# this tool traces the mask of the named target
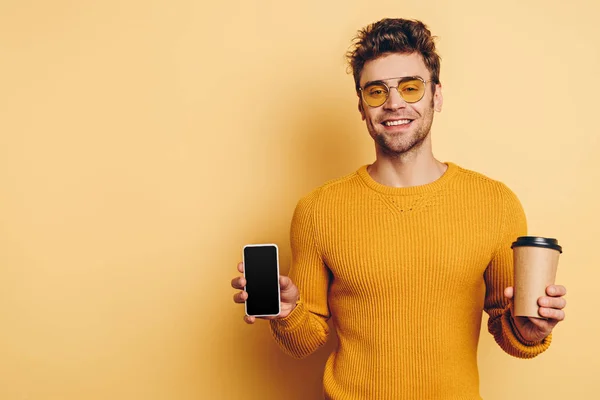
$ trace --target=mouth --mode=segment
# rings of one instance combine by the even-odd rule
[[[413,121],[412,119],[397,119],[393,120],[387,120],[382,122],[381,124],[387,128],[402,127],[402,128],[409,127]]]

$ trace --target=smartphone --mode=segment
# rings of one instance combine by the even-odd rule
[[[273,244],[250,244],[243,247],[244,276],[246,280],[245,290],[248,295],[245,305],[246,315],[259,317],[264,316],[277,316],[280,312],[279,258],[277,245]]]

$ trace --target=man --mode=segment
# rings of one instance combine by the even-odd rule
[[[439,78],[440,62],[431,33],[422,22],[399,19],[384,19],[359,31],[355,46],[348,56],[356,84],[359,111],[376,146],[376,161],[345,177],[327,183],[298,202],[291,226],[292,263],[288,277],[281,276],[281,314],[270,321],[273,336],[285,352],[295,357],[306,357],[326,342],[328,334],[327,321],[331,316],[340,342],[327,361],[324,374],[324,395],[326,399],[480,399],[476,356],[482,310],[489,314],[488,329],[504,352],[520,358],[532,358],[549,348],[552,328],[564,318],[566,288],[557,285],[548,287],[546,296],[539,299],[539,312],[546,320],[512,316],[512,241],[527,233],[525,216],[519,200],[504,184],[449,162],[444,164],[433,157],[430,131],[435,111],[442,111],[443,97]],[[242,289],[246,283],[242,276],[232,279],[232,287]],[[244,291],[234,294],[235,303],[243,303],[248,296]],[[255,317],[246,317],[246,322],[255,323]]]

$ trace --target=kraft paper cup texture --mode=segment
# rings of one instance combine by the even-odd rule
[[[538,298],[546,296],[546,288],[555,283],[560,251],[548,247],[526,246],[513,246],[514,264],[514,316],[520,316],[547,319],[539,314]]]

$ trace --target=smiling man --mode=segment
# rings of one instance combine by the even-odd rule
[[[375,144],[376,160],[349,175],[325,184],[298,202],[291,226],[292,263],[288,277],[281,276],[281,315],[268,318],[276,341],[286,353],[299,358],[309,355],[326,342],[329,331],[327,322],[331,317],[340,342],[324,366],[324,398],[329,399],[451,399],[480,400],[477,361],[477,350],[482,312],[489,314],[488,329],[504,352],[519,358],[533,358],[549,348],[552,328],[564,318],[566,288],[558,285],[548,287],[546,296],[539,299],[539,313],[547,319],[514,317],[511,312],[513,271],[511,242],[527,233],[525,214],[518,199],[506,185],[450,162],[440,162],[433,156],[431,133],[434,112],[442,110],[443,98],[439,77],[440,62],[431,33],[422,22],[400,19],[384,19],[361,30],[348,57],[354,76],[360,113]],[[247,282],[240,275],[232,280],[232,287],[242,290]],[[243,303],[248,295],[243,291],[234,294],[234,302]],[[255,323],[255,317],[246,317],[246,322]]]

